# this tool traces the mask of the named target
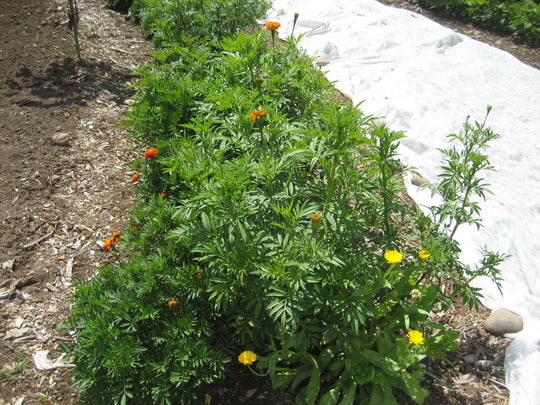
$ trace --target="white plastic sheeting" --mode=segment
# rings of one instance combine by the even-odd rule
[[[488,154],[497,171],[484,173],[493,195],[481,204],[484,227],[479,231],[474,228],[461,229],[456,235],[462,249],[462,261],[472,265],[480,258],[479,249],[486,244],[492,250],[512,254],[511,258],[502,267],[504,280],[502,297],[490,280],[480,280],[476,285],[482,287],[485,305],[493,309],[505,307],[518,313],[524,318],[525,326],[522,332],[509,336],[515,338],[507,350],[505,367],[512,405],[540,404],[540,273],[540,157],[540,71],[524,64],[509,54],[469,38],[413,12],[385,6],[374,0],[274,0],[269,18],[282,24],[279,33],[282,38],[290,35],[295,11],[299,15],[294,34],[305,34],[300,46],[310,55],[330,62],[324,69],[328,78],[356,104],[362,102],[361,110],[384,120],[392,130],[404,131],[406,136],[398,149],[403,161],[431,180],[435,180],[442,156],[435,148],[448,147],[446,135],[460,131],[469,114],[472,122],[483,121],[488,103],[494,107],[486,124],[503,137],[493,142]],[[410,195],[421,205],[430,206],[432,202],[429,190],[420,192],[407,181]]]

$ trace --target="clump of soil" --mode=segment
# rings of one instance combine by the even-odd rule
[[[70,386],[72,378],[64,367],[41,371],[36,369],[33,356],[46,350],[51,361],[59,357],[55,351],[71,337],[58,329],[68,317],[74,279],[87,279],[105,264],[114,261],[114,256],[101,250],[97,243],[110,237],[112,232],[124,229],[128,223],[126,213],[132,206],[131,173],[129,163],[140,155],[141,150],[124,133],[120,124],[132,94],[128,87],[136,78],[133,69],[153,60],[149,55],[152,44],[143,37],[140,28],[121,14],[108,10],[102,0],[79,1],[80,22],[79,26],[82,61],[76,59],[72,35],[68,27],[67,2],[63,0],[3,0],[0,18],[2,29],[2,48],[0,52],[0,115],[0,139],[3,153],[0,158],[0,220],[2,231],[0,235],[0,404],[77,404],[78,392]],[[427,402],[431,404],[508,404],[508,392],[504,384],[504,351],[510,340],[488,336],[481,325],[489,311],[485,308],[475,312],[457,304],[451,310],[437,315],[439,321],[461,332],[459,348],[448,355],[452,363],[428,362],[425,367],[438,379],[430,378],[424,384],[431,394]],[[268,380],[261,380],[236,365],[232,378],[213,390],[212,403],[289,404],[293,402],[288,394],[273,391]],[[527,62],[539,67],[539,53],[529,54],[526,47],[516,47]]]

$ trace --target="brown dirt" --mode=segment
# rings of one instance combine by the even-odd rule
[[[73,279],[86,279],[115,257],[100,249],[96,242],[105,240],[115,231],[127,227],[126,211],[132,206],[131,172],[128,163],[139,155],[138,147],[123,134],[120,124],[123,113],[128,109],[131,92],[125,88],[135,79],[132,69],[149,61],[151,44],[143,38],[139,28],[122,15],[106,9],[102,0],[79,1],[82,62],[76,59],[71,32],[68,27],[67,0],[3,0],[0,15],[1,32],[0,65],[0,139],[3,153],[0,158],[0,186],[3,191],[0,201],[0,404],[76,404],[78,392],[70,386],[72,380],[65,368],[37,371],[32,358],[38,350],[48,350],[51,360],[59,355],[53,351],[70,336],[58,329],[68,316]],[[427,402],[434,404],[508,404],[508,393],[504,385],[503,361],[508,339],[490,337],[480,325],[489,311],[470,312],[457,304],[451,311],[435,315],[438,319],[461,332],[460,347],[450,355],[453,365],[431,362],[427,363],[428,370],[443,382],[430,378],[425,385],[432,393]],[[212,404],[229,403],[265,404],[292,403],[288,395],[278,395],[269,388],[267,381],[254,380],[241,369],[239,381],[230,381],[213,391]],[[540,58],[537,51],[516,46],[515,51],[528,63],[539,68]],[[52,137],[59,132],[68,134],[67,144],[61,144]],[[491,44],[490,33],[483,38]]]

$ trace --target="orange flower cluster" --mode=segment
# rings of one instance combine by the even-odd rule
[[[136,232],[138,230],[139,226],[135,226],[131,228],[131,232]]]
[[[252,121],[257,120],[258,120],[267,113],[267,111],[263,109],[261,109],[251,112],[249,116]]]
[[[203,273],[199,272],[198,272],[194,274],[197,276],[196,277],[200,280],[204,278],[204,277]]]
[[[150,159],[157,155],[158,155],[158,150],[155,148],[151,148],[147,150],[146,150],[144,154],[144,158]]]
[[[134,183],[139,179],[140,173],[135,173],[132,178],[131,181],[133,183]]]
[[[168,196],[167,192],[164,191],[160,193],[160,195],[162,198],[166,198]]]
[[[171,299],[169,302],[169,309],[174,310],[176,309],[178,305],[178,301],[175,299]]]
[[[311,221],[313,221],[315,223],[319,223],[321,221],[322,217],[322,215],[317,213],[311,216]]]
[[[281,25],[279,22],[269,21],[265,23],[266,28],[267,28],[274,31],[278,29]]]
[[[111,246],[118,242],[118,238],[121,236],[121,232],[116,231],[118,232],[113,232],[112,237],[104,241],[102,248],[103,251],[108,251]]]

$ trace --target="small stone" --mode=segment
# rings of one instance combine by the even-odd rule
[[[56,145],[63,146],[68,146],[70,142],[70,134],[63,132],[59,132],[52,136],[52,140]]]
[[[488,317],[484,323],[485,330],[490,333],[496,336],[501,336],[508,333],[517,333],[523,329],[523,321],[522,317],[518,314],[509,310],[504,308],[500,308],[495,311]]]
[[[10,259],[3,263],[2,264],[2,269],[7,270],[13,270],[14,264],[15,259]]]
[[[494,362],[489,360],[478,360],[476,363],[476,367],[480,369],[488,370],[493,366]]]
[[[323,67],[329,64],[331,62],[328,60],[324,60],[322,59],[317,61],[316,60],[315,64],[320,67]]]
[[[476,356],[474,354],[470,354],[465,356],[464,355],[464,359],[465,363],[469,364],[473,364],[475,361]]]
[[[416,175],[412,177],[411,182],[413,185],[420,186],[424,184],[431,184],[431,183],[427,178],[417,175]]]

